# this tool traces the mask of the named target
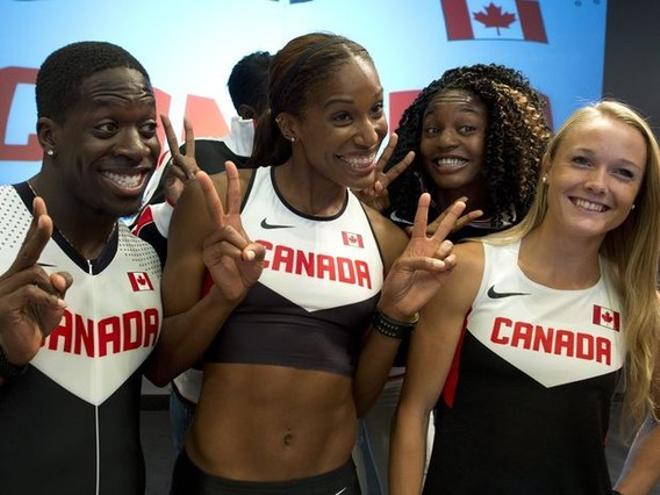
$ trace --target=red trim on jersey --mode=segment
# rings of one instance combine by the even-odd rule
[[[472,309],[471,307],[466,315],[464,320],[460,338],[456,347],[451,367],[446,379],[442,394],[445,403],[449,408],[453,407],[456,392],[458,385],[460,369],[460,359],[462,347],[467,327],[467,320]]]
[[[201,292],[201,296],[203,297],[209,293],[214,284],[213,279],[207,269],[204,274],[204,278],[202,287]]]
[[[147,206],[142,212],[135,223],[134,228],[133,226],[132,232],[134,235],[139,236],[141,230],[148,225],[154,223],[153,213],[151,207]]]

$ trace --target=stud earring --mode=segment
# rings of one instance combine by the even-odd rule
[[[293,136],[292,135],[289,139],[292,144],[296,142],[296,138]]]
[[[636,208],[636,204],[634,202],[631,207],[631,210],[634,210]]]
[[[53,149],[48,149],[46,152],[46,153],[49,157],[53,157],[55,153]]]
[[[544,175],[542,177],[542,182],[543,184],[547,184],[547,177],[548,176]]]

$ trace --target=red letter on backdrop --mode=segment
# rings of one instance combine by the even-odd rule
[[[0,161],[4,160],[9,161],[38,161],[42,156],[42,151],[38,142],[37,135],[30,133],[26,145],[10,145],[5,142],[8,120],[16,87],[22,83],[35,85],[37,69],[20,67],[7,67],[0,70]]]
[[[227,135],[229,131],[224,118],[214,99],[207,98],[194,95],[188,95],[186,103],[185,116],[193,127],[196,137],[219,137]],[[181,137],[185,140],[185,135]]]

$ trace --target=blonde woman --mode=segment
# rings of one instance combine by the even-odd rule
[[[639,423],[659,402],[653,391],[653,374],[660,324],[655,276],[658,266],[660,191],[659,147],[649,127],[639,115],[619,102],[602,102],[576,111],[552,140],[545,155],[538,195],[527,217],[515,228],[456,247],[461,261],[431,304],[427,304],[413,338],[406,379],[394,429],[390,473],[392,495],[415,494],[421,491],[424,442],[428,412],[438,403],[435,442],[424,493],[460,494],[487,493],[524,494],[609,494],[612,489],[604,453],[611,395],[620,376],[626,375],[625,414],[630,423]],[[641,447],[638,452],[647,454],[618,485],[622,495],[647,493],[658,474],[636,466],[652,466],[653,449]],[[658,432],[653,430],[647,438],[652,442]]]

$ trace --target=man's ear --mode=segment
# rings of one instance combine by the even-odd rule
[[[298,139],[298,121],[295,116],[286,112],[282,112],[275,119],[278,126],[283,137],[287,140],[293,143]]]
[[[243,119],[255,119],[257,115],[257,113],[255,109],[250,105],[244,104],[240,104],[237,110],[238,115]]]
[[[36,127],[38,140],[44,152],[45,153],[51,156],[57,150],[56,141],[56,133],[57,125],[51,118],[45,117],[40,117],[37,122]]]

